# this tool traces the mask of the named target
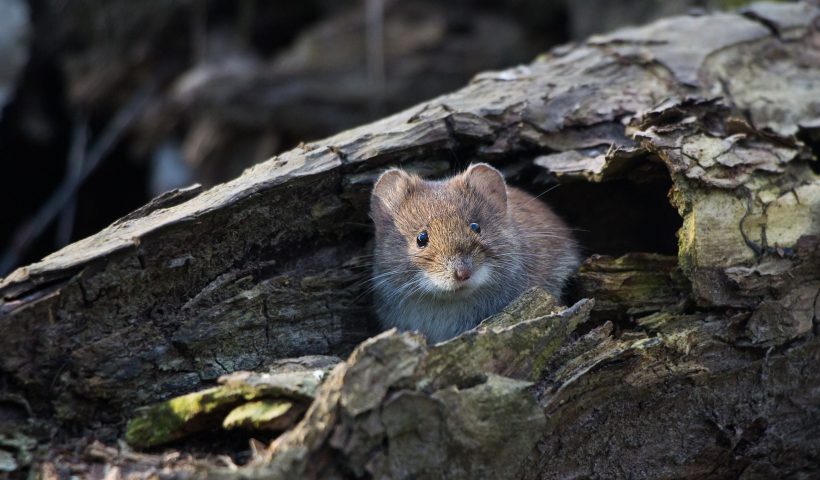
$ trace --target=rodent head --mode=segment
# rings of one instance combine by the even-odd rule
[[[376,227],[376,256],[378,281],[396,288],[412,288],[420,294],[428,293],[434,296],[456,296],[474,291],[492,280],[503,266],[512,241],[507,212],[507,191],[503,175],[488,164],[474,164],[460,175],[441,181],[427,181],[398,169],[391,169],[382,174],[374,186],[370,206],[370,214]]]

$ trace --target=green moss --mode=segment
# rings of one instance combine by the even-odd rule
[[[589,318],[589,312],[593,308],[594,302],[590,301],[579,309],[577,313],[560,319],[551,325],[554,333],[545,337],[548,341],[544,344],[539,344],[535,351],[530,374],[530,380],[536,383],[551,360],[553,360],[561,348],[576,329]]]
[[[286,424],[303,412],[303,404],[312,400],[323,376],[321,369],[304,371],[271,373],[236,372],[221,379],[223,385],[174,398],[158,404],[138,410],[135,418],[128,423],[126,430],[126,441],[134,447],[143,448],[164,444],[184,437],[195,432],[240,426],[252,428],[265,422],[266,417],[269,424],[261,428],[279,428],[270,424],[274,418],[289,416],[280,420],[279,424]],[[247,405],[248,401],[265,400]]]
[[[183,437],[191,433],[216,428],[220,425],[225,414],[243,401],[256,398],[264,393],[264,389],[256,389],[245,386],[217,387],[181,396],[140,410],[135,418],[128,423],[125,436],[127,442],[134,447],[143,448],[163,444]]]
[[[687,277],[691,279],[694,266],[696,265],[695,258],[696,251],[695,247],[696,231],[696,223],[695,214],[692,208],[693,201],[692,198],[694,194],[689,188],[685,180],[678,176],[675,180],[675,185],[670,193],[670,201],[678,210],[683,219],[682,225],[677,233],[678,241],[678,264],[680,268]]]
[[[521,318],[513,313],[508,317],[502,317],[501,325],[489,321],[479,326],[477,330],[466,333],[452,340],[432,347],[426,360],[425,377],[419,381],[422,389],[434,389],[449,385],[468,385],[488,372],[499,371],[506,376],[521,379],[537,379],[541,371],[578,326],[588,319],[594,301],[583,301],[558,314],[544,315],[534,319]],[[526,312],[536,311],[527,307]]]
[[[222,426],[227,429],[240,428],[263,429],[270,428],[273,423],[293,410],[294,406],[292,402],[284,400],[261,400],[243,404],[233,410],[227,415],[223,421]]]

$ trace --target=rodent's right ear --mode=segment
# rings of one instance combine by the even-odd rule
[[[374,186],[370,202],[371,212],[371,216],[386,212],[381,212],[385,208],[392,210],[398,207],[408,195],[412,189],[413,183],[413,177],[402,170],[398,169],[390,169],[381,174]]]

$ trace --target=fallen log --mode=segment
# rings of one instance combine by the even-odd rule
[[[240,474],[291,478],[430,475],[440,471],[452,478],[522,478],[621,477],[638,478],[811,477],[820,471],[820,223],[820,178],[817,171],[820,83],[820,9],[807,3],[763,4],[742,12],[671,18],[552,50],[529,65],[478,75],[463,89],[378,121],[286,152],[209,191],[195,188],[168,193],[96,234],[17,271],[0,282],[0,383],[6,390],[0,404],[0,431],[22,430],[28,416],[66,433],[83,426],[108,443],[120,437],[135,408],[212,386],[219,376],[239,370],[266,370],[279,359],[309,355],[352,355],[326,378],[303,420],[256,457]],[[510,182],[537,193],[557,183],[561,187],[544,198],[577,227],[588,252],[625,258],[591,258],[576,280],[584,297],[570,309],[546,314],[520,310],[448,343],[430,346],[413,334],[386,333],[357,345],[379,332],[369,308],[366,281],[370,234],[366,211],[371,180],[387,165],[401,164],[430,175],[444,175],[478,159],[499,166]],[[210,465],[198,472],[219,476],[237,475]]]

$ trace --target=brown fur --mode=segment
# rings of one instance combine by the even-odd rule
[[[531,286],[541,285],[556,296],[560,296],[567,278],[578,265],[578,254],[569,229],[545,204],[522,191],[506,185],[500,172],[485,164],[476,164],[461,174],[443,181],[427,181],[399,170],[386,171],[375,185],[371,201],[371,215],[376,228],[374,283],[378,313],[385,326],[420,330],[434,341],[443,340],[474,326],[482,319],[500,310],[511,300]],[[453,280],[455,265],[465,265],[475,273],[475,278],[464,283]],[[429,234],[429,242],[423,249],[416,244],[416,237],[422,230]],[[481,226],[480,234],[475,232],[469,226],[474,222]]]

